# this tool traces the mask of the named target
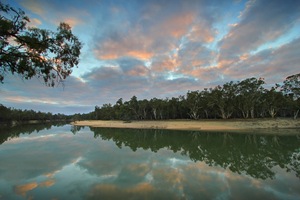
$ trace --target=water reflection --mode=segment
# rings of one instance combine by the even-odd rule
[[[297,177],[300,177],[300,136],[294,136],[263,135],[251,134],[223,133],[190,132],[159,130],[141,130],[119,129],[110,129],[90,128],[94,133],[95,138],[99,137],[104,140],[112,140],[120,148],[126,146],[135,151],[139,148],[156,152],[164,148],[171,150],[175,153],[179,152],[183,155],[187,155],[192,161],[203,161],[210,166],[220,166],[225,169],[229,169],[233,172],[240,174],[244,173],[254,178],[266,179],[275,177],[275,172],[271,169],[278,166],[288,171],[294,171]]]
[[[13,135],[5,138],[0,146],[0,199],[234,199],[296,199],[300,197],[299,170],[299,158],[300,142],[298,136],[239,135],[241,134],[190,132],[149,130],[107,129],[83,127],[73,127],[69,126],[32,128],[12,131]]]
[[[57,122],[55,123],[47,123],[27,124],[23,124],[14,126],[6,125],[1,125],[0,128],[0,144],[1,144],[11,139],[20,137],[20,135],[28,134],[29,135],[34,132],[38,133],[39,132],[43,130],[49,130],[53,127],[61,127],[67,124],[64,122]]]

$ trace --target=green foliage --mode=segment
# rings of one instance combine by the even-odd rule
[[[82,45],[78,38],[74,36],[69,25],[65,23],[60,23],[56,32],[48,30],[27,27],[27,23],[30,22],[24,11],[15,9],[9,5],[5,5],[0,2],[0,40],[0,82],[3,82],[6,73],[19,74],[25,79],[29,79],[35,76],[42,79],[47,85],[53,87],[56,83],[60,83],[70,75],[73,67],[78,65],[80,52]]]
[[[294,119],[296,119],[300,110],[300,73],[294,75],[288,76],[281,87],[281,89],[284,93],[288,100],[289,104],[291,106],[294,113]]]
[[[1,104],[0,105],[0,122],[22,121],[36,120],[43,121],[60,121],[71,120],[72,118],[72,116],[68,116],[61,114],[53,114],[48,112],[48,113],[38,111],[38,112],[31,110],[22,110],[18,109],[8,108]]]
[[[300,73],[298,74],[292,75],[287,77],[285,81],[283,82],[284,84],[282,86],[282,91],[287,95],[288,95],[292,96],[294,100],[298,100],[300,97]]]
[[[105,104],[101,107],[96,106],[95,110],[92,114],[95,119],[103,119],[108,120],[112,119],[129,120],[148,120],[171,119],[196,119],[223,118],[221,119],[238,118],[293,117],[299,112],[299,97],[295,98],[299,90],[299,75],[295,75],[298,79],[296,81],[294,76],[290,76],[284,83],[282,87],[287,89],[277,90],[278,86],[270,89],[266,89],[262,86],[266,83],[262,78],[257,79],[253,77],[237,82],[230,81],[222,86],[206,89],[202,91],[188,91],[186,95],[172,98],[160,99],[154,98],[150,100],[138,100],[135,95],[128,101],[123,102],[123,99],[119,99],[115,105]]]

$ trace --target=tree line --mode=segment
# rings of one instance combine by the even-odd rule
[[[114,105],[105,103],[102,107],[96,106],[94,111],[83,117],[87,119],[106,120],[111,120],[115,119],[122,120],[156,120],[179,119],[213,119],[246,118],[291,117],[295,119],[298,117],[300,106],[300,73],[287,77],[283,84],[276,84],[269,89],[264,87],[266,83],[263,78],[248,78],[244,80],[236,82],[231,81],[213,88],[206,88],[201,91],[189,91],[183,96],[161,99],[156,98],[139,100],[134,96],[128,101],[124,101],[121,97]],[[78,114],[77,119],[82,119]]]
[[[6,107],[0,104],[0,121],[17,121],[40,120],[59,121],[82,120],[122,120],[126,121],[135,120],[157,120],[180,119],[191,119],[195,120],[202,119],[219,119],[242,118],[246,119],[251,118],[263,118],[288,117],[296,119],[298,116],[300,108],[300,73],[287,77],[283,84],[277,84],[269,89],[264,87],[265,83],[264,79],[260,78],[248,78],[244,80],[236,82],[230,81],[221,86],[219,85],[213,88],[206,88],[203,90],[189,91],[183,96],[162,99],[156,98],[139,100],[134,95],[129,101],[125,101],[121,98],[114,104],[104,104],[100,107],[96,105],[94,111],[84,114],[77,113],[73,115],[55,114],[29,110],[23,110]]]
[[[5,107],[4,105],[0,104],[0,122],[22,121],[38,120],[41,121],[67,121],[72,119],[72,116],[70,116],[58,113],[59,114],[53,114],[49,112],[43,112],[31,110],[24,110],[12,108]]]

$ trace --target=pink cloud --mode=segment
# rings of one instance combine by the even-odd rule
[[[231,64],[238,61],[242,58],[241,56],[248,54],[253,51],[256,51],[259,47],[267,42],[271,42],[274,41],[291,29],[297,20],[297,18],[300,16],[294,13],[299,11],[297,11],[297,5],[293,5],[293,3],[284,3],[280,1],[249,1],[240,16],[241,21],[232,26],[229,32],[219,43],[220,47],[220,54],[219,61],[224,63],[224,59],[226,61],[230,60],[233,62],[226,63],[226,65],[221,64],[223,67],[227,67]]]
[[[94,49],[94,53],[97,58],[106,60],[110,60],[117,59],[121,57],[125,57],[127,56],[143,60],[147,60],[151,58],[154,54],[150,47],[152,43],[151,38],[147,37],[143,35],[137,30],[131,30],[131,32],[126,35],[118,35],[117,38],[112,38],[106,39],[102,42]]]
[[[224,68],[222,72],[223,73],[235,79],[241,79],[246,78],[251,76],[258,77],[264,77],[270,83],[277,83],[283,81],[285,77],[294,74],[299,73],[299,64],[300,60],[297,52],[300,47],[300,38],[294,40],[289,43],[284,45],[279,48],[275,49],[268,49],[257,53],[253,55],[249,55],[241,56],[238,62],[230,64],[230,67]]]
[[[52,3],[45,1],[26,0],[21,2],[21,5],[35,14],[39,15],[44,21],[49,22],[56,25],[60,23],[61,22],[65,22],[69,24],[73,28],[78,25],[83,23],[89,16],[88,12],[81,8],[76,8],[69,5],[68,6],[64,5],[60,5],[56,3]],[[34,17],[35,20],[33,25],[36,26],[41,24],[41,20],[37,21]]]
[[[214,41],[215,40],[216,30],[214,30],[209,23],[203,20],[201,20],[197,22],[192,25],[189,35],[188,33],[188,39],[191,41],[200,41],[206,43],[210,43]]]
[[[178,64],[177,61],[176,57],[174,58],[167,56],[159,56],[161,57],[157,57],[152,63],[151,68],[152,72],[158,73],[162,72],[171,71],[175,71],[176,68]]]
[[[15,186],[14,190],[16,194],[21,195],[24,197],[26,197],[26,193],[38,187],[38,184],[35,182],[31,183],[29,183],[22,185]]]
[[[162,34],[164,34],[177,38],[179,38],[186,34],[188,31],[190,26],[193,22],[195,18],[195,14],[192,12],[188,12],[184,13],[172,16],[166,19],[157,27],[156,31],[158,31]]]

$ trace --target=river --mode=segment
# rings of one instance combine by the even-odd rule
[[[0,199],[300,199],[300,135],[283,135],[244,134],[221,132],[204,132],[153,130],[116,129],[84,127],[77,127],[69,125],[54,126],[55,125],[25,125],[18,127],[4,129],[0,130]]]

